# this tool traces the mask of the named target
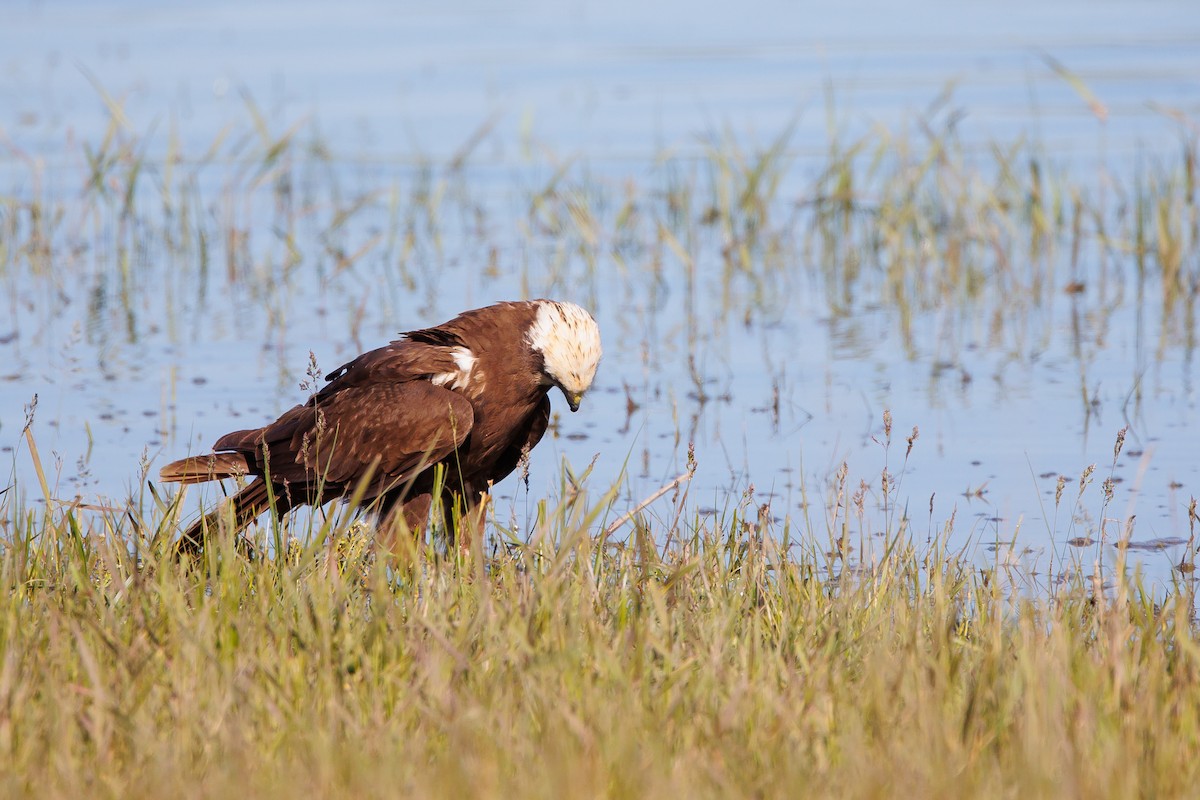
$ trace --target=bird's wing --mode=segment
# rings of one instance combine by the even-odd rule
[[[452,352],[446,348],[416,341],[399,340],[363,354],[337,368],[326,377],[327,384],[316,394],[317,398],[322,399],[349,388],[386,383],[397,383],[426,379],[433,375],[454,371],[457,367]]]
[[[218,440],[214,449],[240,451],[253,458],[261,471],[268,471],[275,482],[310,482],[318,480],[351,488],[370,473],[375,484],[395,486],[451,454],[467,439],[475,420],[471,404],[464,396],[421,380],[394,383],[376,383],[341,386],[339,390],[292,409],[262,429],[232,433]]]

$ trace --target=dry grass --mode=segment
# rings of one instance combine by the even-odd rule
[[[28,508],[5,496],[0,577],[0,786],[5,794],[42,797],[393,796],[559,797],[712,796],[1190,796],[1200,775],[1200,664],[1190,587],[1180,585],[1150,596],[1117,568],[1115,585],[1100,593],[1084,577],[1038,592],[1027,574],[972,568],[934,543],[920,548],[893,530],[867,564],[818,543],[837,540],[842,509],[831,503],[826,530],[779,529],[752,504],[671,524],[643,517],[624,544],[597,537],[613,494],[594,502],[565,480],[562,503],[544,507],[530,538],[486,559],[447,560],[422,543],[392,560],[374,557],[358,526],[290,547],[285,556],[245,563],[227,542],[197,571],[160,557],[177,524],[171,507],[151,501],[123,512]]]

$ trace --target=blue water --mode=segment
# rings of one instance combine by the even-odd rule
[[[224,126],[245,121],[243,88],[272,116],[310,114],[341,156],[370,155],[381,159],[447,158],[494,114],[499,135],[478,153],[481,160],[520,161],[530,139],[556,152],[584,154],[588,159],[647,159],[666,147],[695,148],[695,137],[724,125],[771,137],[799,115],[798,145],[822,149],[826,139],[825,96],[828,86],[851,134],[877,124],[892,126],[921,113],[947,86],[954,86],[952,104],[966,112],[962,130],[976,143],[1033,135],[1057,151],[1102,145],[1117,152],[1170,141],[1170,130],[1148,105],[1195,110],[1200,12],[1192,2],[856,3],[839,10],[781,2],[697,6],[688,2],[514,3],[500,9],[486,3],[396,4],[358,0],[331,10],[324,4],[303,2],[173,4],[56,2],[14,4],[7,9],[0,58],[0,92],[8,111],[7,136],[23,150],[54,159],[70,137],[90,137],[108,124],[107,112],[85,71],[122,105],[136,131],[177,122],[184,143],[204,148]],[[1080,75],[1108,109],[1107,125],[1100,127],[1073,88],[1047,68],[1046,53]]]
[[[41,274],[8,248],[0,267],[7,296],[0,310],[0,441],[27,496],[37,497],[22,442],[23,406],[39,394],[35,432],[61,498],[113,506],[139,484],[142,453],[156,465],[206,446],[225,431],[265,421],[298,400],[310,349],[325,371],[396,334],[496,299],[549,294],[588,303],[604,329],[606,355],[593,397],[537,450],[530,490],[504,484],[505,512],[524,525],[536,499],[556,493],[560,458],[580,469],[598,454],[592,485],[599,491],[628,471],[620,504],[630,505],[682,471],[689,440],[701,464],[690,493],[695,508],[725,511],[751,486],[781,524],[807,519],[823,533],[832,475],[848,461],[850,493],[866,480],[869,508],[880,509],[880,470],[894,472],[915,536],[930,536],[954,516],[957,543],[988,560],[992,543],[1018,538],[1018,557],[1036,567],[1075,554],[1088,565],[1103,549],[1066,547],[1066,539],[1135,518],[1134,540],[1188,538],[1187,502],[1198,488],[1194,318],[1163,318],[1160,288],[1119,252],[1085,249],[1082,297],[1051,291],[1042,304],[988,295],[951,308],[918,307],[908,323],[870,273],[858,283],[849,308],[833,311],[824,284],[796,246],[793,267],[774,269],[765,298],[749,282],[721,280],[720,235],[705,228],[692,244],[697,280],[689,291],[685,265],[658,240],[651,206],[626,247],[608,239],[629,181],[651,197],[679,179],[707,192],[706,150],[715,141],[753,152],[794,125],[774,220],[784,219],[822,167],[831,141],[923,140],[922,121],[954,127],[968,154],[1025,140],[1057,171],[1095,189],[1177,161],[1200,116],[1200,8],[1190,2],[864,3],[836,10],[779,3],[700,7],[690,3],[492,4],[284,3],[22,3],[6,10],[0,45],[0,214],[34,200],[66,209],[55,231],[55,269]],[[112,125],[117,139],[138,134],[147,163],[136,203],[144,223],[121,222],[118,203],[89,200],[83,144],[96,150]],[[297,128],[290,158],[299,226],[288,245],[272,181],[238,165],[266,151],[251,122],[257,112],[272,137]],[[572,185],[591,186],[602,239],[593,246],[562,207],[541,218],[530,207],[563,163]],[[200,245],[178,246],[186,225],[162,222],[161,187],[190,183],[192,229],[209,232],[207,273],[199,275]],[[442,199],[436,238],[418,218],[411,252],[397,239],[429,166]],[[1113,503],[1101,502],[1117,430],[1130,426]],[[1164,580],[1184,549],[1177,545],[1140,556],[1153,576]],[[346,205],[367,196],[365,207],[336,231],[331,182]],[[1102,112],[1050,66],[1047,55],[1081,78]],[[1090,463],[1101,465],[1078,508],[1076,479]],[[881,446],[884,409],[896,420],[890,450]],[[1053,495],[1058,474],[1071,478],[1057,513]],[[702,400],[686,363],[690,354],[705,381]],[[874,510],[862,525],[869,540],[884,517]],[[915,424],[921,433],[906,464],[904,440]],[[232,226],[246,237],[240,244],[221,237]],[[366,252],[346,268],[335,256]],[[463,154],[462,170],[442,169]]]

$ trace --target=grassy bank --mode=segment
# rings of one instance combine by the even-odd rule
[[[148,498],[148,512],[23,507],[12,492],[0,497],[5,521],[0,562],[0,792],[9,796],[67,797],[656,796],[1180,796],[1194,794],[1200,763],[1200,659],[1186,586],[1146,594],[1125,580],[1098,594],[1085,578],[1042,592],[1014,591],[1022,576],[967,566],[934,543],[919,548],[894,535],[869,566],[850,567],[828,547],[828,534],[776,528],[751,505],[711,518],[685,515],[662,546],[665,530],[641,525],[621,544],[594,538],[604,505],[576,492],[543,516],[526,543],[463,563],[416,545],[387,568],[353,528],[250,564],[233,556],[231,546],[210,555],[208,576],[158,558],[176,521]]]

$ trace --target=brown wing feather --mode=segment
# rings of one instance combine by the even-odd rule
[[[326,377],[327,383],[317,394],[316,398],[324,398],[350,387],[384,383],[398,383],[426,379],[430,376],[457,369],[452,354],[443,348],[419,341],[399,340],[363,354],[337,368]]]
[[[277,421],[257,431],[238,432],[219,439],[215,449],[239,451],[255,464],[255,473],[269,472],[273,482],[306,483],[318,481],[353,489],[368,472],[374,474],[372,494],[406,480],[430,464],[445,458],[466,440],[475,421],[470,402],[458,394],[421,380],[404,383],[345,387],[325,398],[287,411]]]

